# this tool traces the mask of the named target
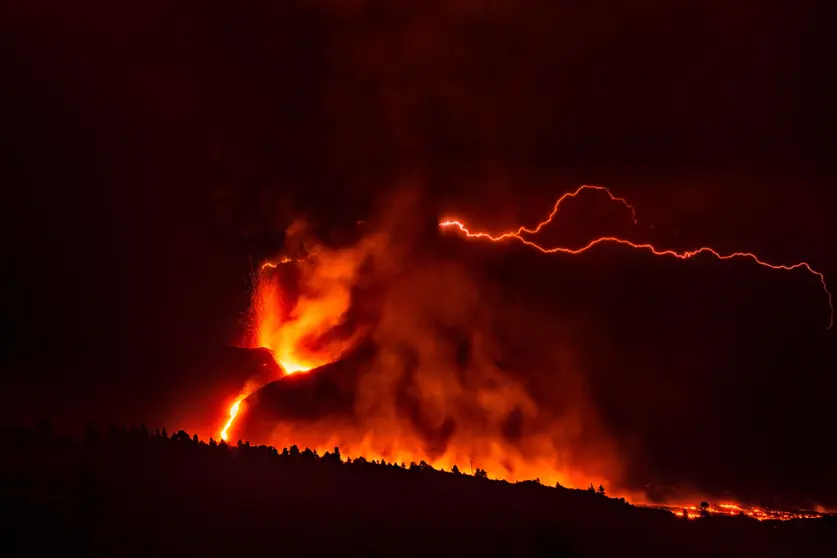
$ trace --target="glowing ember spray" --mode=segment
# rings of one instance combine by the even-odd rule
[[[316,247],[308,255],[316,259],[302,259],[286,257],[262,263],[257,272],[250,311],[252,322],[252,337],[247,343],[250,347],[267,349],[281,369],[281,376],[304,372],[332,362],[354,343],[355,339],[324,341],[320,337],[339,323],[351,304],[351,286],[362,258],[353,249],[322,252]],[[301,272],[303,289],[295,301],[289,299],[276,272],[281,266],[303,264],[307,262],[312,265],[295,268]],[[229,410],[229,417],[220,434],[225,441],[240,411],[240,403],[253,392],[262,387],[263,383],[242,391]],[[291,227],[301,228],[298,223]]]

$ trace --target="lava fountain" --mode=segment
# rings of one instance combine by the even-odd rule
[[[270,272],[278,266],[269,262],[262,266],[256,279],[251,310],[251,316],[254,328],[252,346],[268,349],[271,353],[283,376],[308,371],[331,361],[331,357],[321,352],[305,348],[304,342],[321,322],[310,314],[300,319],[295,315],[291,317],[287,309],[289,305],[283,294],[279,280]],[[236,398],[229,410],[229,416],[220,433],[220,439],[228,441],[231,429],[244,401],[250,394],[261,386],[255,385],[246,387]],[[280,263],[285,264],[295,263],[285,257]]]
[[[279,368],[279,377],[305,372],[335,361],[365,333],[362,327],[344,337],[333,335],[334,329],[341,324],[351,304],[351,290],[354,285],[360,265],[375,246],[379,245],[379,237],[371,234],[355,246],[341,250],[325,250],[308,242],[310,257],[295,260],[286,256],[262,264],[255,276],[250,311],[251,326],[246,345],[253,348],[263,348],[269,351]],[[245,399],[265,384],[263,382],[245,386],[230,406],[228,418],[220,433],[221,440],[228,440],[236,419],[246,406]],[[284,271],[292,271],[298,287],[295,292],[285,287],[282,276]],[[304,232],[304,224],[294,223],[288,230],[289,242]]]

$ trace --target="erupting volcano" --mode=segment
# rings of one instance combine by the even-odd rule
[[[571,358],[558,349],[541,355],[527,354],[525,343],[533,341],[530,334],[514,331],[514,310],[503,309],[502,298],[476,284],[459,263],[410,252],[412,231],[392,233],[401,223],[389,221],[351,247],[333,250],[311,244],[298,224],[288,230],[288,244],[306,245],[302,258],[288,256],[262,264],[256,273],[251,308],[252,328],[247,346],[269,349],[278,366],[275,382],[245,387],[235,398],[220,434],[222,440],[239,439],[281,447],[296,445],[323,451],[339,446],[344,455],[393,462],[425,462],[437,468],[483,469],[493,476],[513,481],[538,478],[542,482],[576,487],[603,484],[618,494],[642,500],[643,496],[620,485],[622,473],[618,451],[600,424]],[[548,218],[536,226],[494,235],[469,230],[460,220],[446,219],[438,223],[438,229],[455,229],[468,239],[515,240],[545,253],[578,255],[600,244],[609,243],[685,260],[705,253],[719,259],[745,258],[773,271],[802,269],[818,277],[828,298],[831,328],[834,314],[824,276],[805,262],[788,265],[769,264],[748,251],[723,254],[707,246],[682,252],[611,236],[597,237],[580,248],[544,247],[532,239],[552,222],[565,202],[585,193],[608,196],[609,201],[623,205],[637,225],[636,209],[602,186],[583,186],[559,198]],[[528,375],[532,369],[556,370],[543,381]]]

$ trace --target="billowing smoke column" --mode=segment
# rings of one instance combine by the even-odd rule
[[[253,345],[268,347],[289,376],[252,393],[246,389],[226,437],[282,447],[294,444],[325,450],[338,446],[344,454],[406,463],[424,461],[437,467],[483,468],[493,476],[514,480],[539,478],[544,483],[583,486],[591,482],[614,486],[620,482],[619,460],[586,395],[580,372],[547,319],[539,319],[537,310],[508,302],[490,283],[453,258],[446,258],[430,238],[438,235],[435,222],[430,235],[415,216],[415,198],[410,194],[400,197],[386,216],[352,247],[334,250],[308,243],[308,249],[288,256],[286,265],[268,265],[258,273],[253,306]],[[295,269],[299,293],[292,297],[281,279]],[[295,225],[288,234],[289,246],[303,245],[304,229]],[[308,374],[292,374],[326,365]]]

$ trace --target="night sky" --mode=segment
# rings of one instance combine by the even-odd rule
[[[420,216],[431,224],[442,215],[457,215],[479,228],[497,231],[541,220],[559,195],[584,183],[605,185],[637,207],[639,221],[655,226],[638,234],[597,199],[579,201],[549,236],[576,247],[603,233],[636,234],[663,247],[751,251],[774,263],[808,262],[837,284],[835,259],[837,95],[827,3],[781,1],[470,2],[333,0],[240,6],[222,2],[63,3],[37,9],[32,2],[8,2],[0,10],[2,225],[3,259],[2,422],[30,422],[44,416],[67,425],[93,420],[170,422],[183,406],[230,388],[204,370],[219,348],[241,340],[253,263],[278,252],[288,223],[304,215],[326,241],[337,243],[354,222],[372,217],[388,192],[407,185],[421,190]],[[837,342],[819,280],[803,271],[772,272],[748,263],[665,260],[610,247],[582,257],[542,256],[523,247],[469,244],[448,235],[438,245],[477,267],[514,297],[524,293],[553,313],[583,369],[601,414],[624,449],[637,484],[683,484],[769,502],[773,498],[836,506],[837,445],[833,444]]]

